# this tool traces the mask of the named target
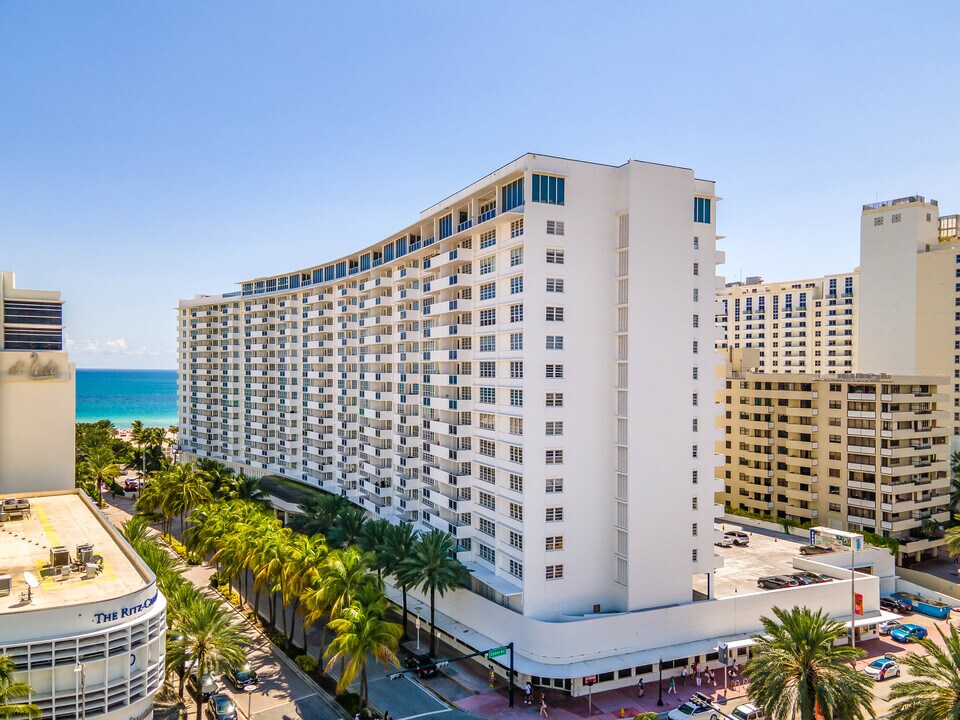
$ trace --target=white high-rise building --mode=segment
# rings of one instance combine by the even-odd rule
[[[570,653],[564,633],[540,634],[558,621],[624,619],[627,611],[690,603],[692,576],[713,573],[718,562],[713,553],[716,481],[714,477],[715,295],[718,288],[714,182],[697,179],[689,169],[632,161],[616,167],[528,153],[423,211],[417,220],[385,239],[338,259],[244,282],[238,292],[181,300],[179,309],[180,437],[186,460],[208,456],[255,475],[278,474],[345,496],[380,517],[452,533],[473,576],[472,589],[445,597],[442,611],[493,639],[505,632],[496,602],[527,630],[517,639],[519,654],[563,664]],[[591,631],[582,640],[584,658],[618,653],[610,639]]]

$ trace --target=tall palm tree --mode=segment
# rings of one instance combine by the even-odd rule
[[[357,506],[349,505],[340,511],[333,526],[327,534],[328,541],[332,546],[343,548],[358,544],[362,536],[363,529],[368,520],[366,511]]]
[[[207,483],[213,496],[219,498],[231,497],[236,483],[234,471],[221,463],[208,458],[201,458],[196,463],[196,468]]]
[[[239,473],[236,478],[233,490],[233,496],[240,500],[254,503],[265,504],[269,502],[269,494],[263,489],[260,478],[249,476]]]
[[[404,560],[412,555],[417,538],[417,534],[411,523],[406,523],[395,526],[391,525],[386,531],[382,547],[383,565],[384,569],[394,577],[397,587],[402,591],[403,629],[403,638],[407,637],[408,597],[408,590],[416,585],[416,576],[410,576],[404,572],[402,564]]]
[[[248,641],[237,625],[233,624],[219,601],[202,598],[187,607],[180,619],[178,628],[183,637],[184,650],[195,660],[190,669],[197,673],[198,678],[209,672],[214,673],[226,670],[228,666],[239,666],[245,661],[244,649]],[[198,692],[196,719],[201,720],[203,707],[202,695]]]
[[[349,501],[344,497],[327,493],[309,495],[299,506],[301,513],[293,516],[290,520],[289,525],[294,531],[309,535],[320,534],[326,536],[335,522],[340,511],[349,505]]]
[[[872,680],[851,665],[864,651],[849,645],[833,645],[847,634],[847,629],[843,624],[832,620],[822,609],[814,612],[806,608],[793,607],[790,611],[773,607],[775,618],[761,617],[764,633],[756,636],[751,658],[744,666],[744,675],[750,679],[750,697],[765,709],[770,720],[814,720],[816,710],[829,719],[858,720],[872,716]]]
[[[15,670],[15,664],[13,659],[6,655],[0,655],[0,718],[20,718],[25,717],[41,719],[41,711],[35,704],[15,702],[20,698],[27,697],[34,691],[27,683],[13,680],[13,674]]]
[[[438,592],[441,597],[448,591],[464,585],[469,577],[469,572],[455,556],[455,543],[450,535],[434,528],[430,533],[420,535],[414,547],[413,554],[404,559],[400,564],[400,570],[405,576],[414,580],[412,587],[421,586],[425,592],[429,592],[430,606],[430,658],[435,657],[437,652],[437,640],[435,622],[435,603]]]
[[[121,473],[112,450],[106,446],[99,446],[89,451],[87,459],[82,466],[82,473],[87,480],[95,485],[97,492],[97,498],[98,506],[103,507],[102,492],[101,488],[104,483],[108,484],[116,479]]]
[[[378,577],[382,577],[382,572],[385,568],[386,556],[384,551],[387,533],[391,525],[386,519],[374,519],[363,523],[359,539],[359,546],[366,552],[370,553],[372,557],[371,566],[377,571]]]
[[[946,718],[960,718],[960,637],[955,627],[951,626],[949,637],[938,627],[943,643],[943,648],[928,637],[918,642],[928,654],[922,655],[910,653],[898,660],[910,670],[911,679],[900,682],[892,687],[888,698],[895,701],[888,717],[892,720],[940,720]]]
[[[277,592],[282,597],[289,597],[289,593],[285,592],[285,581],[284,572],[288,551],[289,539],[292,531],[277,524],[262,536],[258,548],[256,563],[255,582],[268,590],[270,603],[270,626],[276,626],[277,599]],[[286,630],[287,613],[283,612],[284,634],[287,635]]]
[[[340,660],[342,667],[336,690],[340,693],[345,691],[359,674],[360,678],[360,708],[366,707],[368,690],[366,668],[368,657],[372,657],[387,667],[392,663],[397,663],[396,652],[402,630],[399,625],[384,621],[377,609],[356,602],[343,609],[342,614],[328,624],[337,633],[324,655],[328,660],[326,667],[327,673]]]
[[[324,562],[321,571],[323,582],[319,590],[325,597],[332,617],[336,617],[357,598],[358,594],[366,585],[373,584],[382,587],[381,581],[370,573],[371,556],[354,547],[350,547],[344,550],[330,552]]]
[[[293,532],[289,537],[283,571],[285,592],[289,594],[285,600],[287,604],[292,604],[294,616],[301,616],[303,648],[306,653],[308,624],[306,620],[306,614],[302,609],[302,596],[306,590],[321,580],[321,567],[329,551],[321,535],[309,537]],[[294,629],[292,622],[288,642],[292,642]]]

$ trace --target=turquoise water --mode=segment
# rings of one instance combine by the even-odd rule
[[[76,422],[93,422],[103,419],[109,419],[119,428],[129,427],[134,420],[140,420],[147,426],[167,426],[177,424],[177,395],[176,390],[177,370],[116,370],[78,369],[76,387]]]

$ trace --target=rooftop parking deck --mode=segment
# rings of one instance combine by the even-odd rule
[[[122,596],[145,587],[152,579],[149,572],[113,532],[87,498],[75,492],[22,494],[11,497],[29,500],[29,509],[0,523],[0,577],[10,576],[11,586],[9,594],[0,594],[0,614],[46,609],[100,601]],[[78,545],[92,543],[92,562],[103,569],[88,573],[85,563],[75,563]],[[70,556],[69,572],[51,566],[51,548],[65,546]],[[23,573],[31,573],[39,582],[38,588],[29,589]]]

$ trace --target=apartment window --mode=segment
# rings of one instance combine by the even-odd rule
[[[523,322],[523,304],[516,304],[510,306],[510,323]]]
[[[524,229],[524,225],[523,218],[521,218],[511,222],[510,227],[510,237],[515,238],[523,235]]]
[[[487,336],[481,336],[479,339],[479,352],[490,352],[495,351],[495,336],[491,335]]]
[[[832,512],[840,512],[841,510],[841,505],[838,503],[828,503],[828,510]]]
[[[478,494],[478,501],[480,506],[491,510],[495,510],[495,495],[481,491]]]
[[[523,567],[522,563],[516,561],[510,558],[508,566],[508,572],[518,578],[523,580]]]
[[[698,508],[698,499],[695,495],[692,499],[692,501],[691,506],[693,510],[697,510]]]
[[[883,218],[884,217],[880,216],[874,218],[874,226],[882,226],[883,224]]]
[[[698,446],[693,444],[692,449],[692,457],[697,459],[698,455]]]
[[[532,174],[531,180],[532,190],[532,201],[549,204],[564,205],[565,185],[565,178],[547,175],[537,174]]]
[[[510,349],[514,351],[523,349],[523,333],[510,333]]]
[[[546,220],[546,234],[553,235],[564,236],[564,221]]]
[[[545,492],[550,494],[563,492],[563,478],[547,478],[545,481]]]
[[[523,419],[519,418],[511,417],[509,420],[509,433],[516,435],[523,435]]]
[[[692,526],[692,536],[696,537],[697,535],[698,537],[698,523],[693,523]]]
[[[692,350],[693,354],[698,354],[698,341],[694,340],[692,343]]]
[[[487,274],[494,272],[496,267],[495,260],[495,255],[487,258],[481,259],[479,265],[480,271],[479,269],[480,275]]]
[[[546,321],[563,321],[564,317],[564,308],[555,306],[546,306]]]
[[[515,379],[522,379],[524,375],[523,370],[523,361],[510,361],[510,378]]]
[[[495,366],[496,368],[495,362],[489,361],[481,361],[479,364],[479,374],[481,378],[494,378],[496,375]]]
[[[492,308],[488,309],[480,310],[480,326],[491,326],[496,324],[496,309]]]
[[[479,413],[478,420],[480,429],[489,430],[495,430],[495,416],[491,414],[483,413]]]
[[[563,435],[563,421],[546,421],[546,435],[551,436],[558,436]]]
[[[491,387],[479,387],[479,403],[484,404],[495,404],[496,400],[496,389]]]
[[[510,254],[510,267],[520,266],[523,262],[523,247],[511,249]]]
[[[483,249],[495,245],[496,241],[496,230],[492,230],[481,234],[480,239],[480,248]]]
[[[557,565],[548,565],[545,569],[545,576],[546,580],[550,580],[563,579],[563,567],[562,563]]]
[[[699,238],[695,236],[693,239],[693,247],[695,250],[699,249]]]
[[[709,224],[711,221],[711,200],[708,198],[694,197],[694,222],[703,223]]]
[[[692,317],[692,324],[693,328],[699,328],[699,315],[695,314]]]
[[[545,551],[554,551],[563,550],[563,536],[549,536],[545,538]]]
[[[501,212],[506,212],[524,204],[523,183],[523,178],[521,177],[501,188]]]
[[[510,389],[510,405],[516,407],[522,407],[523,403],[523,391],[520,389]]]
[[[693,266],[693,275],[698,276],[699,274],[699,263],[694,261]]]
[[[523,289],[523,276],[518,276],[510,278],[510,294],[517,294],[522,293]]]
[[[480,439],[478,451],[480,455],[483,455],[489,457],[496,457],[496,445],[494,441],[484,439]]]
[[[699,292],[698,288],[693,288],[693,299],[694,303],[699,301]]]
[[[523,479],[521,475],[515,474],[509,474],[509,488],[513,491],[523,493]]]
[[[479,465],[478,477],[482,481],[495,484],[495,469],[489,466]]]
[[[545,509],[545,520],[548,522],[555,522],[563,520],[563,506],[557,506],[555,507],[549,507]]]
[[[547,335],[546,338],[546,350],[563,350],[563,336]]]
[[[485,300],[495,298],[496,294],[496,287],[495,283],[488,283],[480,286],[480,299]]]
[[[546,393],[546,406],[551,407],[563,407],[563,393]]]
[[[495,537],[496,535],[496,528],[495,523],[491,521],[481,517],[480,516],[478,524],[478,529],[483,533],[490,536]]]
[[[488,546],[478,542],[478,554],[480,558],[490,563],[495,563],[495,551]]]
[[[563,364],[546,364],[546,378],[551,379],[559,379],[563,378]]]
[[[561,449],[545,450],[545,462],[549,465],[563,464],[563,450]]]
[[[546,278],[546,292],[564,293],[564,280],[559,278]]]
[[[563,249],[546,249],[546,263],[549,264],[564,265],[565,253]]]
[[[692,483],[694,485],[698,484],[698,471],[693,469],[691,477]]]
[[[522,550],[523,548],[523,534],[511,530],[509,533],[509,543],[511,547]]]
[[[693,548],[691,557],[693,562],[697,562],[698,560],[698,550]]]
[[[698,367],[694,366],[692,369],[692,379],[697,380],[698,378]]]
[[[692,431],[694,432],[698,432],[698,419],[694,418],[692,421]]]
[[[523,518],[523,510],[522,506],[516,503],[509,503],[509,514],[510,518],[522,522]]]

